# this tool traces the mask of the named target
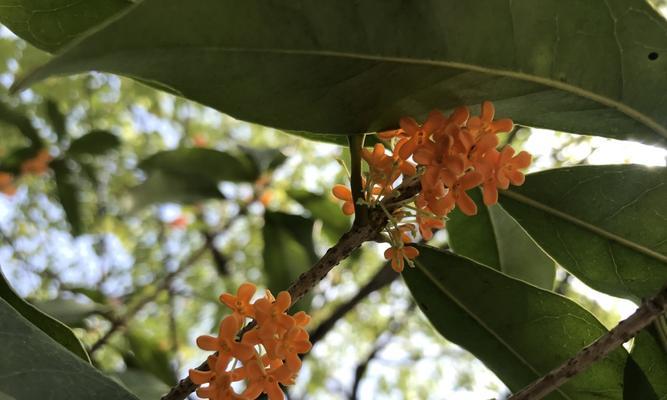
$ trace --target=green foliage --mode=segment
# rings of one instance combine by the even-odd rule
[[[42,312],[19,297],[9,285],[1,271],[0,272],[0,298],[4,300],[9,308],[10,306],[24,318],[47,335],[52,339],[74,354],[82,359],[86,362],[90,362],[88,355],[80,342],[74,334],[66,325]]]
[[[471,352],[500,377],[511,390],[517,390],[545,374],[607,331],[595,317],[572,301],[553,293],[505,276],[492,269],[455,255],[419,245],[420,255],[415,262],[416,268],[404,270],[403,276],[419,306],[436,329],[446,338]],[[614,353],[562,386],[546,399],[599,399],[599,394],[604,391],[606,399],[622,399],[622,378],[627,352],[618,348]]]
[[[663,400],[667,395],[667,380],[664,379],[667,375],[667,352],[660,344],[658,337],[658,332],[654,328],[651,327],[641,332],[635,337],[631,353],[633,362],[626,369],[626,375],[625,382],[632,387],[638,386],[634,383],[638,381],[643,383],[645,378],[649,382],[658,398]],[[645,390],[647,385],[643,384],[640,388]],[[650,397],[640,397],[643,399]]]
[[[492,98],[500,116],[511,116],[519,124],[626,139],[630,137],[652,143],[667,144],[667,118],[662,111],[667,84],[663,78],[665,57],[653,60],[647,56],[667,47],[666,22],[643,0],[599,0],[582,3],[551,0],[537,8],[531,3],[509,3],[505,1],[429,1],[407,6],[401,1],[366,0],[354,3],[332,0],[291,2],[289,6],[258,1],[210,0],[185,4],[178,0],[145,0],[119,18],[70,47],[21,83],[22,88],[51,75],[75,73],[95,69],[153,81],[182,95],[244,120],[288,130],[343,134],[371,132],[396,126],[396,121],[403,115],[423,116],[435,107],[448,110],[462,104],[478,104]],[[380,3],[384,12],[376,12]]]
[[[115,14],[125,9],[132,4],[131,0],[91,0],[73,3],[68,0],[54,0],[47,3],[39,0],[1,0],[0,5],[1,10],[0,17],[0,22],[8,27],[18,35],[33,45],[41,49],[52,52],[60,49],[92,28],[96,27]]]
[[[343,171],[329,169],[341,152],[331,147],[317,154],[309,142],[220,116],[206,106],[238,118],[282,129],[295,137],[347,146],[347,136],[396,128],[399,118],[408,114],[421,121],[429,111],[494,100],[499,118],[510,117],[520,124],[667,146],[666,22],[643,0],[544,1],[540,2],[425,0],[296,1],[172,0],[108,0],[66,1],[0,0],[0,21],[25,41],[57,55],[44,65],[46,55],[12,38],[0,37],[0,129],[0,170],[14,173],[25,194],[8,201],[8,220],[1,223],[0,255],[11,253],[9,263],[41,309],[73,327],[86,344],[94,343],[109,330],[109,315],[124,317],[118,331],[94,354],[96,363],[142,399],[158,399],[176,380],[175,372],[193,366],[192,338],[205,326],[217,326],[223,307],[212,307],[220,291],[234,292],[242,280],[266,284],[274,293],[284,290],[315,262],[325,243],[337,241],[352,225],[329,194],[331,182],[339,182]],[[667,280],[666,215],[667,169],[625,165],[561,168],[529,175],[524,186],[500,192],[501,205],[486,207],[474,191],[479,213],[471,218],[454,211],[447,223],[448,235],[436,236],[433,243],[449,245],[458,255],[421,246],[415,269],[404,270],[406,285],[436,330],[413,318],[404,329],[383,330],[399,308],[413,301],[399,283],[374,294],[335,325],[338,335],[305,360],[310,366],[305,399],[331,389],[328,379],[334,368],[349,368],[338,360],[363,359],[377,337],[400,344],[407,366],[389,365],[399,378],[374,377],[377,397],[399,390],[408,398],[441,397],[442,365],[461,364],[459,382],[464,387],[477,386],[470,356],[442,342],[438,333],[474,354],[513,391],[524,386],[608,331],[591,313],[611,327],[619,319],[563,281],[553,293],[555,262],[596,290],[637,301],[654,294]],[[1,350],[0,399],[42,398],[63,393],[72,398],[127,399],[135,397],[63,350],[63,346],[87,362],[86,351],[70,329],[19,298],[2,277],[0,287]],[[667,395],[667,347],[653,328],[636,337],[630,359],[622,348],[555,392],[547,399],[664,399]],[[332,272],[322,291],[297,305],[313,312],[312,329],[364,283],[380,256],[362,249]],[[6,96],[4,87],[13,80],[20,88],[50,76],[92,70],[116,73],[134,80],[101,74],[42,82],[17,99]],[[21,164],[46,147],[56,158],[44,176],[20,177]],[[64,233],[53,207],[61,205],[75,240]],[[179,203],[134,214],[141,207],[164,203]],[[272,194],[270,211],[258,195]],[[74,301],[71,294],[87,296],[92,302]],[[365,145],[379,143],[377,136],[368,134]],[[321,224],[325,240],[312,233]],[[556,167],[564,154],[553,151]],[[37,374],[44,384],[32,385]]]
[[[102,130],[92,130],[86,134],[72,141],[67,153],[70,157],[76,157],[85,154],[96,156],[103,155],[110,151],[119,147],[121,143],[119,138],[117,136],[110,132]]]
[[[161,380],[164,384],[172,386],[176,383],[176,378],[172,369],[169,363],[169,356],[165,345],[158,342],[148,335],[137,329],[133,329],[128,333],[127,338],[132,355],[126,357],[126,362],[129,367],[137,367],[139,370],[148,371]]]
[[[150,373],[143,371],[140,369],[131,368],[119,373],[113,375],[118,378],[126,388],[127,388],[141,400],[153,400],[161,398],[161,396],[168,392],[170,387]]]
[[[501,193],[500,203],[526,230],[548,254],[569,271],[593,288],[613,295],[637,300],[655,294],[667,279],[667,244],[664,240],[664,221],[667,214],[667,169],[627,165],[611,166],[586,166],[556,169],[529,175],[524,185]]]
[[[310,212],[313,217],[322,221],[322,232],[332,241],[336,241],[351,227],[350,218],[345,216],[341,213],[340,208],[327,194],[317,194],[302,190],[293,189],[288,191],[289,196],[298,202]]]
[[[470,194],[477,204],[478,214],[472,217],[464,215],[457,209],[451,213],[447,222],[447,229],[450,235],[449,242],[451,247],[457,254],[465,256],[485,265],[496,269],[508,275],[525,281],[549,290],[553,288],[555,273],[555,262],[537,246],[533,240],[513,218],[498,204],[488,207],[483,204],[481,192],[472,190]]]
[[[266,211],[264,218],[265,222],[262,232],[264,243],[263,253],[264,267],[268,287],[274,294],[287,288],[299,275],[307,270],[317,259],[314,248],[313,235],[313,220],[305,217],[278,212]],[[310,301],[309,296],[299,302],[296,307],[300,309],[306,309]]]
[[[64,210],[73,235],[77,236],[83,233],[84,229],[82,217],[79,180],[77,175],[70,160],[55,160],[50,165],[54,173],[57,195]]]
[[[0,335],[4,338],[0,343],[0,349],[4,355],[0,359],[0,369],[3,373],[0,379],[0,390],[18,399],[38,399],[64,395],[69,398],[91,398],[103,400],[132,400],[137,398],[103,375],[89,364],[76,357],[31,323],[8,304],[4,299],[0,299]]]
[[[91,315],[101,313],[108,311],[108,307],[98,304],[90,302],[86,303],[71,299],[64,299],[60,298],[46,301],[39,301],[35,302],[35,306],[45,313],[55,318],[70,327],[85,327],[84,320]]]

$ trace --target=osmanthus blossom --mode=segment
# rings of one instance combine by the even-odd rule
[[[291,297],[287,291],[280,292],[276,298],[267,290],[264,296],[251,303],[256,287],[250,283],[245,283],[238,288],[236,296],[225,293],[219,298],[233,313],[224,318],[220,325],[218,336],[203,335],[197,338],[197,344],[201,349],[216,352],[208,358],[209,371],[190,370],[189,375],[192,382],[201,386],[196,390],[199,397],[215,400],[253,400],[263,393],[271,400],[283,400],[284,396],[280,385],[292,385],[301,367],[300,354],[308,352],[312,346],[305,326],[311,319],[305,312],[299,312],[292,316],[285,313],[291,304]],[[232,382],[245,381],[245,389],[239,394],[233,389]],[[254,319],[252,329],[244,323]]]
[[[532,157],[525,150],[514,156],[514,150],[508,145],[500,151],[496,149],[499,143],[497,133],[510,132],[514,125],[510,119],[494,120],[495,108],[491,102],[485,101],[481,106],[480,116],[471,116],[467,107],[457,107],[448,117],[436,109],[431,111],[423,125],[410,117],[404,117],[399,120],[400,129],[378,133],[378,137],[393,144],[393,150],[381,144],[375,146],[372,152],[364,149],[361,153],[369,168],[364,178],[374,183],[373,190],[364,190],[365,198],[358,200],[371,207],[378,204],[382,198],[393,194],[396,182],[406,177],[419,175],[420,191],[412,200],[415,206],[408,206],[406,201],[400,211],[390,216],[390,222],[385,230],[390,247],[383,254],[397,272],[403,271],[405,262],[412,266],[412,260],[418,255],[418,251],[404,235],[406,229],[416,231],[416,227],[424,240],[432,239],[434,229],[444,228],[447,215],[457,207],[466,215],[475,215],[478,207],[467,192],[481,185],[485,205],[492,205],[498,201],[498,189],[507,189],[510,184],[519,185],[526,179],[520,170],[529,166]],[[351,190],[341,184],[333,187],[333,196],[344,201],[343,210],[348,216],[355,213]]]

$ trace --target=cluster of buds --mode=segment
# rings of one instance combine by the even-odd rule
[[[521,185],[525,178],[520,170],[528,167],[531,161],[531,155],[523,150],[517,155],[512,147],[506,146],[501,150],[496,150],[499,143],[497,134],[511,131],[514,123],[508,119],[494,120],[495,109],[491,102],[487,101],[482,104],[480,116],[471,116],[467,107],[459,107],[448,117],[438,110],[433,110],[421,126],[411,117],[400,118],[400,129],[379,133],[378,137],[388,142],[388,149],[382,144],[376,144],[373,150],[362,149],[362,157],[369,167],[363,182],[364,195],[360,201],[370,207],[378,205],[382,207],[381,200],[394,192],[395,185],[406,178],[418,176],[422,188],[416,197],[405,202],[403,206],[389,215],[390,224],[386,228],[387,240],[392,246],[383,253],[396,271],[401,272],[406,261],[410,266],[414,258],[418,256],[418,250],[410,244],[418,229],[423,239],[428,240],[432,238],[434,229],[444,228],[447,215],[457,206],[466,215],[477,214],[476,204],[465,191],[482,186],[484,204],[489,205],[495,204],[498,199],[498,189],[507,189],[510,184]],[[349,188],[337,184],[333,189],[334,196],[344,201],[343,212],[348,215],[354,214],[353,196]]]
[[[232,314],[222,320],[217,337],[205,335],[197,338],[197,346],[204,350],[217,352],[208,357],[209,371],[190,370],[189,376],[193,383],[203,386],[196,390],[199,397],[215,400],[231,399],[236,400],[248,400],[255,399],[263,393],[271,400],[283,400],[284,396],[280,385],[291,385],[301,367],[300,354],[306,353],[312,347],[305,327],[311,317],[301,310],[292,316],[285,313],[291,304],[291,296],[287,291],[280,292],[276,298],[267,290],[265,297],[257,299],[254,303],[249,303],[257,289],[252,283],[244,283],[239,287],[235,296],[225,293],[220,296],[220,301],[232,310]],[[231,383],[245,380],[245,389],[239,394],[234,389]],[[254,321],[253,329],[248,329],[246,323]]]
[[[40,149],[34,157],[25,160],[21,163],[20,172],[20,176],[16,176],[10,172],[0,171],[0,193],[10,196],[12,196],[16,193],[17,187],[16,189],[15,181],[22,175],[32,174],[33,175],[43,175],[48,169],[52,158],[47,149]]]

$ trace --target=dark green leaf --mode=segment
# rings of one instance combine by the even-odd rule
[[[159,399],[170,390],[170,387],[150,373],[134,368],[130,368],[125,371],[114,375],[116,377],[122,382],[123,386],[127,388],[141,400],[154,400]]]
[[[299,131],[284,131],[291,135],[298,136],[309,140],[326,143],[339,145],[347,148],[349,145],[348,139],[345,135],[337,134],[330,134],[314,133]],[[380,142],[376,135],[370,134],[365,137],[364,145],[367,147],[371,147]]]
[[[88,355],[80,341],[69,328],[60,322],[50,317],[22,299],[12,290],[1,271],[0,272],[0,298],[4,299],[10,306],[47,335],[71,352],[85,361],[90,362]]]
[[[18,111],[11,108],[0,100],[0,121],[14,126],[31,142],[33,148],[38,149],[42,147],[42,140],[37,131],[28,117]]]
[[[193,177],[188,175],[158,171],[150,173],[145,181],[130,190],[132,202],[132,208],[136,210],[152,204],[166,203],[168,202],[188,204],[210,199],[223,199],[224,197],[218,189],[216,184],[207,179],[203,179],[197,176]]]
[[[637,387],[642,388],[650,393],[647,387],[645,380],[647,380],[658,399],[667,399],[667,350],[660,345],[660,341],[657,337],[658,333],[653,327],[649,327],[638,334],[635,338],[631,353],[634,364],[626,368],[626,375],[625,380],[626,386]],[[649,399],[651,398],[640,396],[634,398]],[[627,396],[626,399],[629,400],[634,397]]]
[[[107,298],[104,293],[97,289],[88,288],[84,287],[67,287],[66,290],[73,293],[81,294],[87,297],[91,300],[99,304],[107,304]]]
[[[607,331],[601,323],[587,311],[569,299],[506,276],[493,269],[455,255],[425,246],[419,246],[420,255],[415,261],[416,268],[404,270],[403,276],[419,306],[438,332],[446,338],[468,350],[490,368],[512,391],[516,391],[550,371]],[[621,399],[623,371],[627,355],[624,349],[620,348],[562,386],[545,399],[591,400]]]
[[[312,216],[322,221],[322,230],[329,240],[336,241],[350,228],[351,224],[350,218],[344,215],[338,205],[327,195],[313,193],[303,190],[294,189],[287,192],[289,196],[298,202],[311,213]]]
[[[120,146],[120,141],[117,136],[110,132],[102,130],[93,130],[88,133],[72,141],[71,145],[67,152],[68,155],[74,157],[84,154],[88,154],[96,156],[104,154]]]
[[[266,211],[265,216],[265,224],[262,232],[264,243],[263,253],[264,267],[268,288],[275,293],[285,290],[294,282],[299,275],[309,269],[317,259],[314,249],[313,234],[313,220],[305,217],[277,212]],[[308,297],[298,302],[295,308],[306,308],[310,301]]]
[[[653,58],[648,55],[664,53],[667,46],[667,22],[644,0],[541,1],[538,8],[533,2],[494,0],[434,0],[406,2],[402,0],[320,1],[293,0],[268,3],[260,0],[202,0],[190,3],[177,0],[146,0],[71,47],[19,84],[24,87],[49,76],[99,70],[162,83],[189,98],[241,119],[287,130],[343,134],[371,132],[396,127],[400,116],[409,115],[422,118],[435,107],[448,111],[461,104],[476,105],[489,98],[495,102],[500,117],[512,117],[520,124],[667,145],[666,57]]]
[[[66,118],[59,109],[57,103],[51,99],[46,99],[46,105],[47,115],[52,127],[56,134],[59,141],[60,141],[67,136],[66,125]]]
[[[71,228],[72,235],[77,236],[83,233],[83,223],[81,215],[80,190],[76,174],[73,170],[68,160],[54,160],[50,165],[54,172],[57,194]]]
[[[501,193],[500,203],[528,232],[545,251],[561,265],[594,289],[616,296],[637,300],[655,294],[667,280],[667,181],[667,168],[651,168],[633,165],[610,165],[606,166],[584,166],[551,170],[529,175],[524,185]]]
[[[2,160],[2,169],[13,173],[17,175],[21,173],[21,166],[23,162],[30,159],[35,157],[41,149],[33,146],[28,146],[19,148],[10,153],[7,157]]]
[[[134,396],[86,362],[75,356],[65,349],[26,319],[8,304],[4,299],[0,299],[0,338],[0,353],[0,391],[18,399],[45,399],[52,398],[75,399],[117,400],[137,400]]]
[[[133,357],[130,358],[128,364],[149,372],[161,380],[164,384],[172,386],[176,383],[176,378],[170,364],[170,359],[168,349],[164,343],[160,343],[153,338],[136,329],[131,329],[127,337]]]
[[[45,313],[53,317],[67,325],[73,327],[83,327],[86,318],[93,314],[106,311],[108,309],[100,304],[92,303],[85,303],[71,299],[52,299],[54,300],[36,302],[33,304]]]
[[[255,148],[243,146],[239,146],[240,150],[253,162],[256,174],[258,176],[265,172],[272,171],[284,163],[288,159],[280,150],[268,148]]]
[[[138,166],[149,173],[160,171],[168,173],[187,175],[193,178],[204,180],[214,183],[221,181],[240,182],[252,182],[259,177],[252,162],[245,157],[238,157],[231,154],[211,149],[201,148],[181,148],[175,150],[159,152],[141,162]]]
[[[633,357],[628,357],[624,371],[623,396],[624,400],[632,400],[636,399],[649,400],[659,400],[656,393],[648,379],[639,365],[634,361]]]
[[[11,30],[18,36],[40,49],[51,52],[56,51],[80,36],[88,30],[97,26],[110,17],[132,4],[131,0],[90,0],[73,2],[69,0],[51,0],[47,2],[40,0],[0,0],[0,22]]]
[[[447,229],[450,235],[449,242],[453,250],[459,254],[501,271],[508,275],[525,281],[540,287],[552,290],[555,276],[555,262],[539,248],[532,239],[510,215],[497,204],[490,207],[484,206],[480,191],[469,191],[478,206],[478,214],[474,216],[466,216],[457,209],[448,216]]]

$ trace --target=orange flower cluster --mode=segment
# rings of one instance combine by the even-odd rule
[[[204,335],[197,338],[197,345],[202,349],[217,353],[208,357],[209,371],[189,370],[189,378],[197,385],[208,385],[197,389],[197,396],[214,400],[232,399],[237,400],[246,400],[255,399],[264,392],[270,400],[281,400],[285,398],[279,385],[291,385],[301,367],[300,354],[306,353],[312,347],[305,327],[311,317],[301,311],[292,316],[285,314],[291,303],[290,293],[282,291],[275,298],[268,289],[264,298],[257,299],[253,304],[249,303],[256,291],[256,287],[250,283],[244,283],[239,287],[235,296],[227,293],[221,295],[219,300],[234,312],[221,321],[218,337]],[[256,325],[238,340],[237,336],[247,319],[253,319]],[[245,381],[246,387],[241,393],[237,393],[231,384],[238,381]]]
[[[20,167],[21,175],[31,174],[36,175],[43,175],[48,169],[49,164],[52,158],[47,149],[40,149],[35,156],[22,162]],[[17,189],[15,185],[15,181],[18,177],[11,173],[10,172],[0,171],[0,193],[10,196],[12,196],[16,193]]]
[[[390,216],[390,223],[386,233],[391,247],[383,254],[397,272],[402,271],[406,260],[410,266],[412,261],[419,254],[416,248],[407,245],[411,243],[410,232],[414,234],[417,226],[422,237],[427,241],[433,237],[432,229],[444,228],[447,215],[457,206],[467,215],[474,215],[477,211],[476,205],[466,192],[481,185],[485,205],[492,205],[498,201],[498,189],[507,189],[510,184],[521,185],[525,178],[520,170],[528,167],[532,156],[524,150],[517,154],[509,145],[500,151],[495,148],[499,145],[498,133],[511,131],[514,123],[508,119],[494,120],[495,109],[491,102],[486,101],[482,104],[480,116],[471,116],[467,107],[459,107],[449,117],[437,110],[432,111],[421,126],[413,118],[404,117],[399,120],[400,129],[379,133],[378,138],[393,142],[393,149],[390,153],[383,144],[376,144],[372,152],[364,149],[362,155],[368,166],[366,177],[364,202],[371,207],[379,203],[382,197],[393,192],[395,184],[402,178],[419,175],[421,190],[414,200],[414,207],[405,206]],[[343,212],[349,215],[355,213],[351,190],[341,185],[336,185],[333,189],[334,196],[344,201]],[[414,222],[406,222],[407,217],[414,217]]]

